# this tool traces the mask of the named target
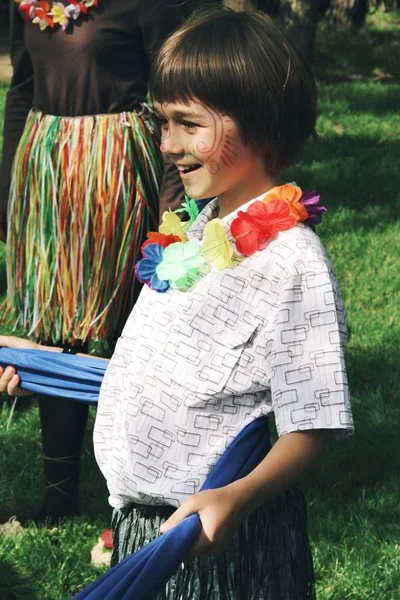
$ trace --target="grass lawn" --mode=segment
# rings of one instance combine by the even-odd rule
[[[332,444],[324,460],[305,482],[309,508],[310,530],[314,553],[319,600],[400,600],[400,522],[399,481],[400,448],[398,444],[400,360],[400,271],[398,266],[400,250],[400,115],[398,111],[400,104],[400,14],[394,13],[369,15],[366,28],[356,34],[332,32],[322,22],[319,31],[315,69],[319,83],[319,140],[308,145],[302,162],[287,174],[287,179],[321,192],[329,213],[319,231],[336,269],[345,298],[351,335],[347,352],[348,368],[357,434],[343,443]],[[0,596],[2,600],[66,600],[100,573],[90,565],[90,550],[102,530],[108,526],[110,511],[107,506],[105,485],[95,465],[89,431],[83,459],[82,514],[54,531],[32,527],[19,537],[0,539]],[[37,407],[33,406],[11,412],[10,404],[5,403],[0,414],[0,520],[28,509],[40,499],[42,485],[40,435]],[[0,247],[0,290],[5,288],[4,249]],[[0,107],[2,111],[6,89],[0,88]]]

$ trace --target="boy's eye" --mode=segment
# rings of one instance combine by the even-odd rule
[[[198,125],[188,121],[182,121],[182,125],[189,131],[194,129],[199,126]]]

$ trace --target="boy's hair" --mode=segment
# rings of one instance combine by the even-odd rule
[[[250,10],[241,12],[220,8],[198,11],[164,42],[153,65],[150,80],[151,98],[158,102],[188,102],[195,99],[233,118],[239,126],[244,139],[265,154],[268,170],[277,171],[293,163],[306,139],[315,134],[316,106],[316,88],[314,79],[308,64],[265,13]]]

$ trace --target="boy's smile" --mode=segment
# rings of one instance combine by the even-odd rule
[[[187,194],[192,198],[201,199],[218,196],[222,213],[227,214],[242,204],[275,185],[275,178],[272,182],[266,172],[263,154],[255,152],[251,145],[244,142],[236,122],[226,115],[215,110],[196,100],[185,103],[174,102],[154,104],[162,122],[162,137],[161,150],[169,156],[178,169]]]

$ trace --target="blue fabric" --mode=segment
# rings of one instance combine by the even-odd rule
[[[47,351],[15,349],[0,347],[0,365],[4,368],[10,365],[15,367],[21,379],[21,387],[35,393],[65,398],[83,402],[93,405],[97,405],[100,386],[109,362],[108,360],[77,356]]]
[[[178,525],[114,567],[75,596],[73,600],[153,600],[176,571],[201,531],[201,524],[198,514],[193,514]],[[44,351],[0,348],[0,365],[4,367],[11,365],[15,366],[21,378],[22,387],[31,391],[96,404],[101,382],[108,364],[107,360],[102,360]],[[227,485],[251,472],[261,461],[270,449],[270,444],[267,418],[259,418],[245,427],[231,443],[221,457],[201,488],[202,490],[218,488]]]

